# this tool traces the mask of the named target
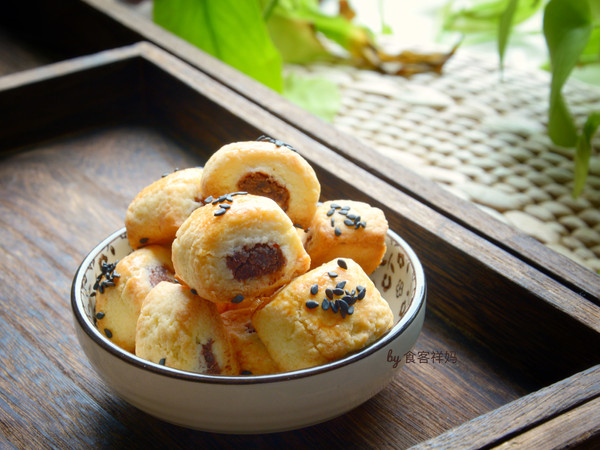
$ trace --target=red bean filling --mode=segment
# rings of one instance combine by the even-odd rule
[[[273,199],[285,212],[288,209],[290,196],[288,190],[267,174],[260,172],[250,172],[238,181],[238,189],[257,195],[263,196]]]
[[[231,270],[236,280],[241,281],[276,272],[285,264],[285,258],[277,244],[257,244],[252,247],[246,246],[226,258],[227,267]]]
[[[202,355],[206,364],[207,368],[205,374],[220,374],[221,370],[218,363],[212,350],[213,340],[209,339],[207,343],[202,344]]]
[[[171,272],[168,267],[162,265],[160,266],[154,266],[148,268],[149,274],[149,281],[152,288],[162,281],[173,281],[173,276]]]

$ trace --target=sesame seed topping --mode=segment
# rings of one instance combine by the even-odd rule
[[[216,211],[214,212],[214,216],[220,216],[226,213],[227,211],[227,209],[221,207]]]
[[[230,301],[233,303],[240,303],[244,300],[244,296],[240,294],[241,295],[237,295]]]
[[[334,296],[333,291],[332,289],[328,288],[325,291],[325,293],[328,299],[331,300],[332,300]]]
[[[105,317],[105,313],[103,312],[99,312],[95,315],[96,319],[103,319]]]
[[[332,291],[334,295],[339,296],[344,295],[344,290],[342,289],[336,288]]]
[[[290,149],[291,150],[296,152],[296,150],[290,145],[280,140],[276,139],[270,137],[265,135],[261,135],[257,140],[258,141],[264,141],[269,142],[273,144],[277,147],[285,147]]]
[[[330,208],[334,209],[338,209],[341,208],[340,205],[339,205],[335,203],[331,203],[330,206]]]
[[[213,202],[214,199],[213,196],[211,196],[207,197],[204,201],[204,203],[208,204],[209,203]]]
[[[353,226],[355,225],[353,221],[349,219],[345,219],[344,222],[345,225],[349,226]]]
[[[337,262],[339,267],[343,269],[347,269],[347,263],[342,259],[338,259]]]
[[[316,295],[318,292],[319,288],[318,284],[314,284],[313,286],[312,284],[310,291],[312,295]]]
[[[308,300],[305,304],[307,308],[312,309],[313,309],[319,306],[319,303],[313,300]]]
[[[194,295],[198,295],[197,291],[195,289],[191,289],[191,293]]]
[[[335,213],[335,209],[331,209],[329,210],[328,210],[326,214],[329,218],[331,216]]]
[[[113,335],[111,331],[108,329],[104,329],[104,334],[105,334],[107,338],[111,339]]]
[[[166,363],[166,358],[161,358],[158,363],[159,365],[163,365],[163,367]]]
[[[336,301],[330,302],[330,308],[333,313],[337,313],[339,308],[337,299]]]
[[[145,237],[144,238],[140,238],[139,241],[142,244],[144,244],[148,242],[149,240],[149,238]]]
[[[342,233],[340,228],[336,226],[334,232],[336,236],[340,236]]]
[[[329,277],[331,278],[335,278],[339,275],[335,272],[328,272]]]
[[[330,306],[330,301],[327,299],[323,299],[321,306],[324,311],[328,310]]]
[[[344,281],[339,282],[336,286],[336,288],[343,289],[345,287],[346,283],[345,279]]]
[[[362,300],[365,297],[366,293],[366,288],[365,288],[361,286],[357,286],[357,291],[358,293],[356,297],[358,300]]]
[[[119,278],[121,275],[115,272],[117,261],[113,263],[107,263],[106,261],[102,261],[100,265],[101,272],[98,276],[93,286],[94,291],[99,291],[100,293],[104,293],[105,287],[114,287],[115,285],[114,278]]]

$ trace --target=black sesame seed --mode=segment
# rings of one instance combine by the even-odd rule
[[[335,288],[334,290],[333,288],[333,294],[337,296],[345,295],[344,294],[344,290],[339,288]]]
[[[214,199],[213,196],[210,196],[205,199],[204,198],[204,203],[208,204],[209,203],[213,202]]]
[[[148,242],[149,240],[149,238],[145,237],[143,238],[142,238],[138,241],[142,244],[144,244]]]
[[[316,295],[318,292],[319,288],[318,284],[314,284],[311,288],[310,291],[312,295]]]
[[[221,207],[216,212],[215,210],[214,216],[220,216],[226,213],[227,211],[228,210]]]
[[[354,220],[358,217],[354,214],[350,213],[348,215],[347,213],[347,218],[353,220]]]
[[[342,233],[340,228],[336,226],[334,232],[336,236],[340,236]]]
[[[330,303],[328,299],[323,299],[321,306],[324,311],[328,310],[330,306]]]
[[[99,312],[95,315],[96,319],[103,319],[105,317],[105,313],[103,312]]]
[[[198,295],[197,291],[195,289],[191,289],[191,293],[194,295]]]
[[[161,358],[158,363],[159,365],[163,365],[163,367],[166,363],[166,358]]]
[[[238,192],[234,192],[230,194],[231,196],[242,195],[246,195],[249,193],[245,191],[236,191]]]
[[[335,225],[335,218],[332,217],[330,222],[332,227],[336,226]]]
[[[347,269],[347,263],[342,259],[338,259],[337,262],[339,267],[344,268],[342,269]]]
[[[336,286],[336,288],[344,289],[343,288],[345,287],[346,283],[345,279],[344,281],[339,282]]]
[[[111,339],[113,335],[111,331],[108,329],[104,329],[104,332],[107,338]]]
[[[356,297],[358,300],[362,300],[365,297],[366,293],[366,288],[365,288],[361,286],[357,286],[357,291],[358,293]]]
[[[329,210],[328,210],[326,214],[329,218],[331,216],[335,213],[335,209],[331,209]]]
[[[226,203],[225,204],[221,204],[220,207],[224,209],[230,209],[231,207],[231,205]]]
[[[349,219],[345,219],[344,222],[345,225],[348,226],[353,226],[355,225],[353,221]]]
[[[352,305],[356,302],[356,298],[348,295],[349,296],[345,296],[341,299],[344,300],[348,305]]]
[[[244,296],[240,294],[241,295],[237,295],[230,301],[233,303],[240,303],[244,300]]]
[[[335,203],[331,203],[330,206],[330,208],[337,209],[341,208],[339,207],[341,206]]]
[[[333,291],[332,289],[328,288],[325,291],[325,293],[328,299],[332,300],[334,296]]]
[[[252,375],[252,372],[248,370],[243,370],[242,372],[241,370],[241,375]]]
[[[352,207],[348,206],[345,206],[341,207],[341,210],[347,211]]]
[[[319,303],[313,300],[308,300],[305,304],[307,308],[312,309],[313,309],[319,306]]]
[[[328,272],[329,277],[331,278],[335,278],[339,275],[335,272]]]
[[[350,305],[347,311],[348,316],[349,315],[352,315],[354,312],[354,307]]]
[[[332,312],[337,313],[339,308],[339,306],[337,300],[336,301],[330,302],[330,307]]]
[[[342,215],[347,215],[347,210],[342,209],[337,212]]]

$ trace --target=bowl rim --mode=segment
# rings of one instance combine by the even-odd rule
[[[394,231],[388,229],[388,235],[399,244],[408,255],[414,269],[416,287],[413,301],[401,319],[385,334],[376,341],[359,351],[336,361],[313,367],[275,374],[261,375],[210,375],[185,371],[164,366],[145,360],[131,353],[127,352],[105,338],[96,327],[88,318],[83,308],[80,288],[82,281],[83,275],[92,261],[100,251],[127,231],[124,227],[112,233],[93,248],[86,256],[76,271],[71,288],[71,307],[77,324],[93,342],[105,351],[121,360],[138,368],[147,370],[157,375],[193,382],[202,383],[242,385],[272,383],[309,377],[334,370],[361,360],[383,348],[400,336],[417,318],[421,310],[425,307],[426,291],[426,283],[424,271],[421,262],[412,248]]]

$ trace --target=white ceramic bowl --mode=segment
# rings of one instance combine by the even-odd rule
[[[212,432],[244,434],[276,432],[300,428],[328,420],[347,412],[374,396],[390,382],[402,366],[404,354],[412,349],[422,328],[425,312],[426,285],[422,266],[412,249],[396,233],[388,232],[387,251],[382,264],[371,277],[384,297],[389,303],[396,319],[394,327],[379,340],[359,352],[332,363],[308,369],[274,375],[252,376],[215,376],[186,372],[148,362],[120,349],[103,336],[94,325],[94,306],[93,285],[99,273],[101,261],[115,262],[131,252],[124,228],[108,237],[94,248],[83,261],[74,278],[71,297],[76,333],[82,348],[100,377],[123,399],[143,411],[162,420],[182,426]]]

